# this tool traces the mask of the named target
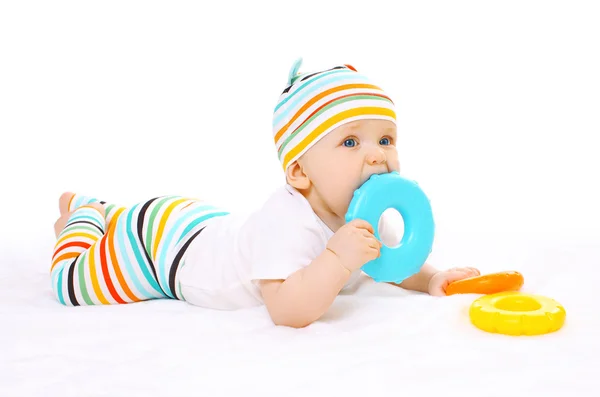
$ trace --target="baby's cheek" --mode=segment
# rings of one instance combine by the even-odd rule
[[[354,190],[352,187],[339,185],[336,191],[331,193],[333,197],[334,195],[335,206],[338,211],[345,214],[347,211],[354,194]]]
[[[388,159],[388,164],[389,170],[390,172],[395,171],[400,172],[400,165],[399,161],[397,157],[390,159]]]

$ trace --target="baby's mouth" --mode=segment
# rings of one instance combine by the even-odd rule
[[[380,172],[375,172],[370,174],[365,177],[367,178],[362,178],[361,182],[359,186],[360,187],[365,183],[374,175],[379,175],[383,174],[388,173],[388,170],[383,170]]]

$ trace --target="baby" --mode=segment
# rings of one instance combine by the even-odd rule
[[[126,208],[85,196],[67,192],[59,198],[60,217],[55,224],[57,240],[51,266],[52,287],[58,302],[69,306],[128,303],[160,298],[178,299],[202,307],[225,310],[231,310],[264,304],[274,324],[302,328],[319,319],[328,309],[340,291],[356,280],[363,265],[379,256],[382,243],[375,238],[373,226],[361,219],[346,223],[345,216],[354,191],[373,175],[399,170],[396,123],[394,104],[384,91],[348,64],[310,73],[299,73],[301,59],[291,67],[287,83],[274,110],[273,129],[275,145],[287,182],[274,192],[261,208],[247,216],[233,214],[200,200],[177,196],[157,197]],[[440,271],[425,263],[420,272],[396,285],[406,289],[443,297],[447,285],[452,281],[479,275],[475,268],[456,268]]]

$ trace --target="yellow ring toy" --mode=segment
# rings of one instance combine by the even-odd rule
[[[481,296],[471,304],[469,314],[472,324],[486,332],[510,335],[536,335],[550,333],[558,330],[563,326],[566,316],[566,312],[562,305],[552,299],[542,296],[510,291]]]

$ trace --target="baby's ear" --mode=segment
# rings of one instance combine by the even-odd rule
[[[298,190],[305,190],[309,188],[311,183],[310,180],[304,171],[302,166],[298,161],[294,161],[290,163],[286,171],[286,177],[287,183],[293,187]]]

